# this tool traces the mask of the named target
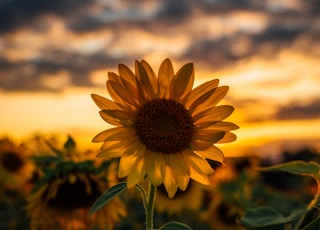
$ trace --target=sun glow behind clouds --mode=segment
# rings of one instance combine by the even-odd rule
[[[10,12],[0,15],[5,23],[0,24],[0,51],[2,55],[0,59],[0,114],[1,135],[9,135],[21,137],[36,132],[73,134],[89,143],[94,135],[105,125],[90,97],[91,92],[106,96],[105,83],[108,71],[117,71],[117,64],[122,63],[134,68],[134,59],[146,59],[156,70],[163,59],[170,57],[173,61],[176,70],[187,62],[194,62],[196,85],[214,78],[219,78],[222,85],[230,85],[230,90],[226,98],[227,104],[235,106],[235,112],[230,121],[239,124],[241,128],[236,131],[239,141],[222,147],[237,149],[247,146],[271,146],[266,143],[290,140],[302,145],[319,137],[319,111],[317,107],[319,99],[320,71],[319,65],[320,45],[318,37],[319,23],[316,17],[317,6],[309,1],[250,1],[235,3],[231,1],[187,1],[179,1],[178,5],[171,1],[106,1],[82,2],[67,1],[51,5],[46,1],[39,1],[39,6],[30,14],[29,5],[20,1],[8,1],[0,7],[13,4]],[[67,3],[73,6],[63,10]],[[291,117],[286,114],[292,112],[295,116]],[[22,17],[16,18],[17,12]]]
[[[320,130],[313,127],[320,127],[320,120],[275,120],[273,116],[279,107],[293,100],[304,100],[317,95],[317,78],[313,77],[316,73],[313,67],[313,60],[302,59],[298,62],[304,69],[311,70],[307,74],[310,78],[301,78],[298,71],[295,76],[290,67],[285,65],[281,68],[278,60],[269,61],[256,58],[233,69],[227,69],[211,74],[196,68],[196,85],[213,78],[219,78],[222,85],[231,85],[227,98],[228,104],[233,104],[236,110],[229,120],[240,125],[240,129],[235,131],[238,137],[237,141],[226,146],[220,146],[228,156],[232,156],[249,152],[256,147],[260,149],[267,145],[270,150],[270,143],[277,143],[296,140],[301,143],[311,143],[318,148],[315,141],[320,135]],[[58,94],[42,93],[1,93],[0,107],[5,109],[1,111],[2,124],[2,133],[9,133],[13,136],[20,138],[35,132],[44,133],[73,134],[86,145],[94,146],[91,142],[92,137],[103,127],[109,126],[99,117],[98,111],[90,97],[91,93],[108,96],[104,87],[108,71],[117,71],[116,68],[105,70],[98,70],[92,73],[91,78],[92,83],[100,87],[92,88],[71,88]],[[282,59],[296,58],[289,55],[285,56],[280,55]],[[278,79],[270,76],[288,76]],[[156,66],[154,59],[151,64]],[[291,82],[286,84],[287,80]]]
[[[88,144],[98,128],[105,127],[105,124],[97,112],[96,107],[92,101],[87,90],[84,93],[78,90],[71,93],[52,96],[52,94],[44,93],[14,93],[8,94],[0,93],[1,96],[0,107],[3,108],[0,113],[2,121],[1,124],[1,134],[9,133],[9,135],[19,139],[32,134],[38,133],[66,135],[67,134],[78,134],[85,135],[87,139]]]

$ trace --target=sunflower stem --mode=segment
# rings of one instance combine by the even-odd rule
[[[138,190],[140,190],[142,197],[143,201],[144,209],[147,210],[147,197],[144,187],[139,184],[137,184],[135,185]]]
[[[156,189],[158,189],[150,182],[148,198],[148,201],[146,207],[146,230],[152,230],[153,228],[153,221],[154,205],[156,193]]]

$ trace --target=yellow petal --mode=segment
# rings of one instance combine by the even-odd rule
[[[194,137],[193,141],[197,141],[206,142],[212,143],[212,144],[217,142],[223,138],[225,134],[225,132],[218,130],[198,130],[194,132]]]
[[[168,194],[168,195],[171,199],[175,194],[177,190],[177,188],[178,188],[174,178],[172,174],[170,166],[166,166],[166,173],[164,179],[164,185]]]
[[[221,87],[217,87],[213,94],[208,101],[208,102],[211,107],[215,105],[219,102],[225,97],[229,90],[229,86],[219,86]]]
[[[217,79],[216,79],[203,83],[191,91],[188,97],[185,100],[184,99],[186,108],[190,108],[191,104],[193,104],[195,100],[196,100],[201,97],[205,94],[217,87],[219,83],[219,80]]]
[[[176,176],[176,182],[178,186],[181,189],[179,190],[185,191],[187,188],[190,180],[190,176],[188,175],[189,176],[183,175],[181,176],[180,174],[177,178]]]
[[[190,145],[191,148],[196,151],[200,150],[204,150],[208,148],[214,144],[210,142],[206,142],[199,140],[194,140]]]
[[[135,138],[129,138],[131,139],[127,139],[120,141],[108,141],[104,142],[100,149],[100,151],[97,156],[98,157],[105,157],[110,159],[112,158],[121,156],[124,152],[131,152],[141,145],[140,144],[139,140],[138,142]]]
[[[101,110],[100,113],[101,117],[107,122],[114,125],[118,126],[120,126],[116,124],[121,124],[127,126],[133,125],[135,117],[133,114],[126,111],[120,110]]]
[[[212,146],[208,148],[208,149],[200,151],[197,151],[198,154],[207,159],[208,159],[220,162],[222,163],[224,159],[224,155],[222,151],[215,146]]]
[[[189,165],[185,162],[184,158],[187,156],[185,156],[180,153],[175,153],[177,154],[170,154],[169,157],[169,164],[172,170],[172,175],[174,176],[176,183],[179,187],[181,190],[185,190],[187,187],[189,180],[190,172]]]
[[[165,175],[164,170],[165,169],[163,160],[162,159],[161,153],[154,153],[150,151],[147,151],[146,156],[147,171],[148,177],[154,186],[158,186],[162,184],[164,175]]]
[[[239,126],[233,123],[221,121],[208,121],[206,122],[202,122],[200,126],[199,124],[197,127],[203,129],[214,130],[229,131],[239,129]]]
[[[150,82],[153,89],[153,93],[154,91],[156,95],[157,94],[158,88],[157,78],[153,70],[149,64],[144,60],[142,60],[141,63],[147,73],[147,74],[149,77]]]
[[[138,84],[138,89],[140,88],[140,91],[142,91],[144,96],[147,100],[150,100],[155,97],[155,93],[154,91],[147,72],[144,68],[142,64],[140,62],[136,61],[135,64],[137,79],[137,81],[141,84]],[[141,86],[141,88],[139,87]]]
[[[100,149],[103,150],[110,150],[114,148],[123,147],[129,149],[127,150],[131,150],[133,149],[138,147],[136,146],[140,146],[141,143],[140,142],[137,138],[138,137],[134,136],[133,137],[126,139],[125,139],[118,141],[107,141],[103,143]]]
[[[195,105],[193,104],[190,109],[192,112],[192,116],[196,116],[203,111],[208,110],[214,107],[220,100],[224,98],[227,93],[229,89],[229,87],[225,86],[220,86],[222,87],[217,87],[212,93],[209,98],[205,101],[199,104]]]
[[[103,120],[110,124],[114,126],[123,126],[123,124],[117,119],[102,111],[99,111],[99,113]]]
[[[134,85],[136,84],[136,77],[134,73],[125,65],[121,64],[119,64],[118,67],[118,69],[120,76],[129,82]]]
[[[211,90],[197,98],[190,106],[189,111],[189,112],[192,116],[195,112],[195,109],[201,104],[206,102],[211,96],[214,93],[215,89],[213,89]],[[187,106],[186,107],[187,109]]]
[[[237,136],[231,132],[226,132],[225,136],[220,140],[216,143],[227,143],[235,141],[237,138]]]
[[[94,137],[92,141],[96,143],[98,142],[111,141],[119,141],[125,139],[126,139],[127,136],[133,135],[135,134],[133,130],[129,128],[117,127],[113,128],[111,128],[103,131],[98,134]]]
[[[128,176],[127,183],[128,188],[132,187],[138,183],[139,183],[139,181],[143,180],[146,173],[146,166],[143,153],[139,152],[139,156],[138,157],[134,163],[133,167],[132,167],[130,172]]]
[[[106,158],[106,160],[120,157],[126,152],[126,148],[122,148],[119,147],[112,149],[106,149],[99,151],[99,154],[98,152],[97,157],[102,158]]]
[[[188,151],[188,153],[184,155],[186,156],[185,158],[188,162],[190,166],[200,173],[207,175],[213,174],[214,172],[214,171],[210,165],[205,158],[202,157],[198,155],[192,151]],[[190,169],[191,171],[191,168]]]
[[[234,109],[232,106],[228,105],[220,105],[222,106],[217,106],[202,114],[197,116],[196,119],[194,116],[194,124],[196,125],[200,125],[208,121],[219,121],[223,120],[229,116],[231,115],[234,110]]]
[[[122,99],[120,100],[126,104],[129,104],[134,107],[136,107],[137,104],[135,98],[132,93],[132,92],[128,91],[131,90],[127,88],[123,85],[117,82],[112,81],[108,81],[107,86],[108,84],[108,90],[111,90],[112,92],[116,92],[116,98],[114,94],[112,97],[115,97],[118,101],[120,97]],[[129,87],[130,87],[130,85],[126,85]]]
[[[174,78],[174,70],[171,62],[168,58],[164,60],[160,66],[158,74],[159,89],[160,93],[160,97],[165,98],[169,98],[170,96],[169,91],[171,82]]]
[[[126,80],[125,79],[121,79],[121,82],[126,89],[130,94],[134,101],[134,105],[139,104],[140,101],[141,103],[140,95],[138,89],[137,90],[136,84],[133,84]]]
[[[126,106],[126,102],[123,99],[118,93],[118,92],[113,89],[114,88],[110,86],[110,82],[115,82],[113,81],[108,80],[106,84],[107,89],[109,94],[112,98],[117,104],[122,104],[120,105]]]
[[[120,159],[118,172],[118,176],[121,178],[128,176],[134,164],[138,157],[138,153],[136,152],[132,153],[127,153],[123,154],[123,155]]]
[[[182,100],[191,92],[194,82],[194,70],[193,63],[189,63],[185,65],[177,72],[177,73],[174,79],[171,83],[170,88],[170,98],[172,98],[178,100]]]
[[[108,80],[106,86],[107,84],[107,89],[109,93],[109,94],[115,102],[121,109],[130,111],[134,111],[135,109],[135,105],[130,104],[129,100],[133,100],[131,99],[127,100],[128,93],[123,95],[121,93],[128,90],[123,89],[119,91],[116,91],[120,89],[115,89],[114,84],[118,84],[119,86],[119,83],[112,81]],[[131,96],[130,96],[131,98],[133,97]]]
[[[192,167],[190,167],[190,177],[194,180],[202,184],[207,185],[211,185],[211,183],[209,177],[206,175],[198,172],[198,170],[196,170]]]
[[[94,101],[98,107],[102,110],[117,110],[121,108],[114,102],[108,99],[101,96],[95,94],[91,94],[91,96]]]
[[[188,165],[184,160],[186,156],[185,153],[176,153],[174,154],[169,154],[169,166],[170,164],[171,168],[174,168],[174,172],[175,172],[180,175],[189,175],[189,169]]]
[[[116,82],[120,83],[118,82],[120,82],[120,78],[119,75],[115,74],[117,73],[112,72],[108,72],[108,80]]]

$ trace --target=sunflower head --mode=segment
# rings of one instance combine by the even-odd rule
[[[239,230],[243,230],[245,229],[241,226],[240,226],[238,222],[239,218],[243,215],[243,211],[242,207],[231,199],[229,198],[224,198],[219,195],[215,195],[209,203],[209,205],[205,212],[201,214],[201,215],[200,219],[205,222],[207,222],[212,229],[222,229]]]
[[[103,162],[97,165],[93,159],[85,159],[80,160],[79,157],[72,157],[71,154],[81,155],[76,149],[74,141],[70,136],[61,150],[51,146],[52,151],[56,152],[56,156],[38,156],[34,158],[41,171],[40,178],[36,181],[34,189],[27,199],[28,202],[27,209],[28,214],[31,218],[31,225],[33,229],[51,229],[54,225],[58,228],[64,227],[64,229],[85,229],[97,227],[101,228],[105,227],[112,228],[116,222],[125,214],[125,209],[124,205],[119,199],[115,199],[103,208],[89,218],[88,216],[89,210],[98,197],[102,195],[103,193],[110,185],[107,179],[106,171],[111,162]]]
[[[32,175],[34,168],[34,164],[29,160],[30,152],[24,143],[17,145],[14,142],[7,138],[5,138],[0,140],[0,181],[5,187],[13,189],[17,188],[21,188],[26,185],[29,181]]]
[[[237,137],[229,131],[239,128],[235,124],[223,121],[233,112],[233,107],[228,105],[216,105],[225,96],[228,90],[228,86],[218,86],[219,80],[215,79],[204,83],[193,89],[194,79],[194,68],[192,63],[186,64],[175,73],[170,59],[165,59],[160,67],[157,75],[146,61],[135,61],[135,72],[131,71],[128,67],[122,64],[118,66],[119,74],[109,73],[106,85],[112,100],[93,94],[92,98],[101,110],[100,114],[103,119],[114,127],[103,131],[94,137],[93,142],[104,142],[98,156],[109,158],[120,157],[118,177],[127,177],[128,188],[147,178],[156,186],[163,184],[169,196],[173,197],[178,188],[186,190],[190,178],[203,184],[210,184],[209,176],[215,172],[207,160],[211,160],[219,162],[223,162],[223,154],[214,144],[234,141]]]

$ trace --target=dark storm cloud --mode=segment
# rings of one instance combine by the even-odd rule
[[[96,0],[58,0],[54,1],[34,0],[18,0],[14,1],[6,0],[0,4],[0,33],[14,33],[17,28],[33,28],[42,16],[49,14],[54,15],[62,19],[70,33],[80,36],[85,32],[94,32],[98,30],[105,29],[112,31],[115,40],[122,37],[128,29],[137,29],[153,35],[153,36],[170,37],[177,35],[183,35],[191,37],[193,43],[177,59],[189,59],[200,63],[211,70],[217,70],[227,66],[231,68],[239,60],[249,58],[253,55],[267,55],[272,56],[284,48],[292,48],[319,54],[313,46],[320,43],[319,34],[319,28],[313,22],[314,18],[310,16],[316,14],[313,5],[319,5],[317,1],[307,0],[305,4],[310,5],[303,11],[292,11],[270,12],[264,3],[257,3],[257,1],[221,0],[212,1],[208,0],[197,1],[171,0],[162,1],[151,15],[147,13],[147,9],[142,7],[144,1],[122,1],[125,7],[121,8],[114,7],[110,4],[100,5]],[[23,61],[15,62],[3,59],[0,60],[0,88],[7,90],[27,90],[44,89],[40,82],[43,74],[53,75],[64,69],[71,75],[71,81],[74,85],[81,86],[90,85],[89,75],[92,70],[113,68],[120,62],[132,62],[136,57],[130,57],[135,53],[123,54],[119,57],[109,55],[103,51],[93,54],[83,55],[73,52],[68,52],[68,47],[61,47],[62,51],[52,50],[47,46],[45,51],[37,52],[43,55],[36,60],[32,59]],[[188,24],[193,17],[202,16],[222,15],[226,12],[231,12],[239,10],[259,12],[267,16],[269,24],[266,29],[258,33],[253,33],[246,31],[236,31],[217,38],[212,38],[196,28],[189,28]],[[14,41],[3,41],[7,49],[14,48]],[[307,38],[303,44],[297,47],[297,41],[301,36]],[[98,13],[90,10],[94,5],[99,8]],[[116,47],[104,47],[104,51],[110,48],[116,49]],[[110,42],[111,46],[117,43]]]
[[[81,18],[76,20],[72,20],[67,26],[68,29],[74,32],[79,32],[77,33],[92,31],[98,30],[102,28],[106,28],[108,26],[107,23],[100,20],[99,21],[97,17],[89,16],[91,15],[86,15]]]
[[[204,12],[212,14],[212,13],[217,14],[223,14],[227,12],[229,12],[233,10],[244,9],[248,10],[250,9],[254,9],[257,7],[252,4],[251,4],[249,0],[202,0],[200,6]]]
[[[35,0],[4,0],[0,5],[0,33],[10,32],[16,29],[23,27],[27,27],[32,25],[41,16],[48,14],[50,14],[62,17],[68,17],[75,14],[83,9],[83,7],[88,6],[92,0],[57,0],[53,1]]]
[[[254,55],[258,55],[267,58],[271,58],[278,53],[287,48],[292,49],[310,54],[319,55],[320,39],[320,31],[316,29],[311,28],[307,25],[290,27],[292,26],[277,24],[279,25],[274,24],[269,26],[263,31],[257,34],[247,33],[243,31],[239,31],[230,36],[226,35],[218,39],[209,39],[205,37],[195,38],[191,45],[182,58],[186,58],[192,60],[196,60],[203,63],[209,67],[215,70],[236,64],[236,61],[249,58]]]
[[[42,84],[41,83],[44,75],[49,75],[53,77],[61,71],[65,71],[71,75],[71,83],[76,86],[88,86],[92,85],[88,75],[94,70],[107,69],[115,66],[120,62],[125,62],[125,59],[117,59],[109,56],[103,53],[97,53],[93,54],[88,57],[73,53],[66,53],[59,51],[50,51],[54,54],[46,55],[55,57],[57,60],[45,59],[41,59],[30,61],[11,62],[4,59],[0,59],[0,71],[1,75],[0,84],[0,89],[11,91],[29,91],[58,90],[54,86],[51,88]]]
[[[320,98],[319,98],[305,105],[294,104],[282,107],[281,106],[275,115],[275,118],[280,120],[301,119],[319,119],[320,117]]]
[[[116,32],[124,30],[130,28],[144,28],[149,29],[146,25],[150,25],[151,21],[147,17],[143,16],[139,10],[135,8],[121,11],[116,11],[112,9],[107,8],[98,14],[84,14],[76,18],[71,19],[67,24],[67,28],[73,32],[76,33],[94,32],[103,29],[111,29]]]
[[[167,0],[163,1],[163,5],[162,6],[159,10],[156,17],[157,20],[163,20],[178,21],[186,18],[191,16],[192,11],[192,7],[193,1],[175,0],[176,1]]]
[[[292,26],[277,24],[276,25],[272,25],[267,28],[264,32],[254,37],[254,39],[257,43],[269,41],[267,42],[289,42],[296,38],[301,34],[308,30],[308,28],[306,28],[306,25],[296,26]]]
[[[212,69],[217,70],[231,64],[233,62],[239,58],[233,54],[230,48],[230,40],[234,40],[234,38],[225,38],[220,40],[209,40],[205,39],[203,40],[199,40],[193,43],[193,44],[184,55],[183,57],[192,60],[196,60],[199,62],[206,63],[207,66]]]

